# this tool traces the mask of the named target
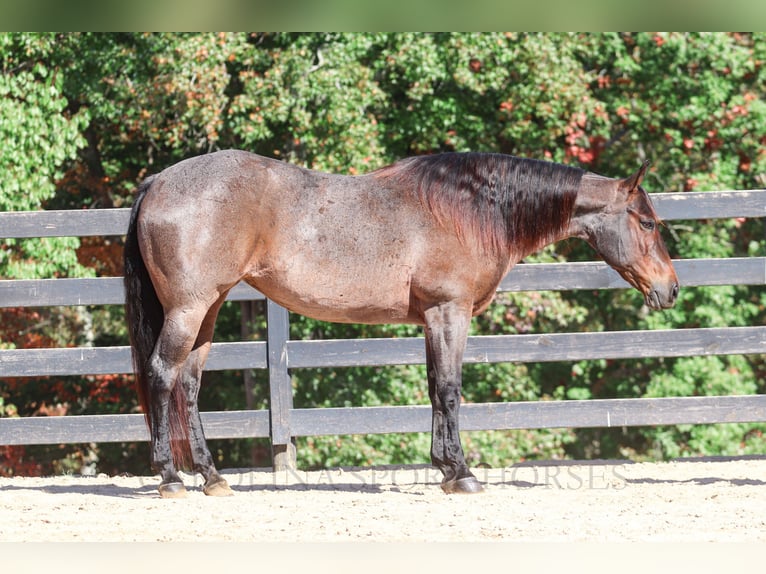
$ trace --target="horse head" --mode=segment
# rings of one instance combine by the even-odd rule
[[[623,179],[613,179],[591,174],[584,175],[575,204],[572,219],[574,235],[586,240],[608,264],[612,267],[631,285],[644,295],[645,302],[651,309],[666,309],[674,306],[679,290],[678,279],[659,229],[661,224],[646,191],[640,185],[649,163],[645,162],[635,174]]]

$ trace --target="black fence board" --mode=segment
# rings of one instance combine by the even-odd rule
[[[14,280],[0,281],[0,307],[22,307],[123,304],[124,294],[121,278]],[[628,284],[611,268],[603,262],[577,262],[571,263],[518,264],[501,282],[498,291],[530,291],[629,288]],[[766,257],[676,260],[674,264],[682,287],[721,285],[757,285],[766,284]],[[230,291],[227,300],[233,301],[266,299],[261,293],[245,283],[240,283]]]
[[[150,440],[143,414],[124,414],[122,415],[95,415],[30,417],[10,419],[0,419],[0,445],[18,445],[105,442],[137,442]],[[267,410],[253,410],[251,411],[218,411],[200,413],[207,439],[269,437],[269,416]]]
[[[553,428],[594,428],[688,424],[737,423],[766,421],[766,395],[738,396],[683,397],[640,399],[600,399],[576,401],[557,401],[469,404],[461,405],[460,422],[462,431]],[[0,419],[0,445],[147,441],[149,437],[143,415],[83,415],[74,417],[33,417],[13,419]],[[431,432],[431,410],[429,405],[403,406],[324,408],[296,409],[292,411],[292,436],[308,436]],[[207,439],[269,437],[269,413],[265,410],[201,413]]]
[[[17,238],[55,237],[76,236],[80,237],[91,236],[120,236],[126,233],[129,221],[130,209],[126,208],[108,209],[58,210],[23,212],[10,212],[0,213],[0,237]]]
[[[574,262],[568,263],[519,264],[508,273],[499,286],[499,291],[531,291],[630,288],[629,284],[613,269],[603,262]],[[766,257],[752,257],[750,258],[702,259],[673,260],[681,287],[729,285],[757,285],[766,284]]]
[[[583,333],[526,334],[522,335],[469,337],[464,358],[465,363],[576,361],[584,359],[670,357],[702,355],[752,354],[766,352],[766,327],[751,327]],[[287,368],[309,368],[424,364],[425,358],[423,338],[412,338],[287,341]],[[93,375],[132,372],[129,347],[95,347],[4,350],[0,354],[0,377],[18,377],[64,375]],[[253,369],[268,368],[266,342],[213,343],[205,370]]]
[[[0,377],[12,377],[118,374],[132,373],[130,348],[126,346],[111,347],[46,348],[36,349],[0,350]],[[205,366],[205,370],[260,369],[267,367],[266,342],[244,342],[214,343]]]
[[[123,278],[119,277],[102,277],[100,278],[73,278],[26,280],[8,280],[0,281],[0,308],[17,307],[29,307],[124,304]],[[245,283],[239,283],[229,293],[227,299],[231,301],[252,300],[265,300],[263,294]]]
[[[126,346],[114,347],[43,348],[4,350],[0,352],[0,377],[18,377],[63,375],[95,375],[132,372],[130,348]]]
[[[722,328],[582,333],[526,334],[522,335],[469,337],[464,358],[465,363],[576,361],[585,359],[671,357],[702,355],[752,354],[766,352],[766,327]],[[422,364],[426,361],[423,338],[364,339],[293,341],[288,342],[288,367],[293,368],[379,366],[389,364]]]
[[[57,210],[26,212],[8,212],[0,213],[0,237],[19,238],[70,236],[117,236],[124,235],[127,229],[130,210],[126,208],[109,209]],[[651,197],[659,216],[666,220],[684,220],[741,217],[766,217],[766,190],[741,190],[739,191],[722,191],[671,193],[652,193]]]
[[[589,359],[630,359],[637,358],[748,354],[760,353],[766,351],[766,327],[728,327],[643,331],[616,331],[588,333],[565,333],[530,335],[469,337],[465,355],[465,363],[489,363],[507,361],[519,361],[523,362],[574,361]]]
[[[650,194],[657,213],[663,220],[684,220],[717,219],[740,217],[746,217],[755,218],[766,217],[766,190],[742,190],[738,191],[719,191],[672,193],[654,193]]]
[[[563,428],[593,428],[682,424],[701,424],[727,422],[757,422],[766,420],[766,395],[687,397],[640,399],[597,399],[593,400],[466,404],[460,406],[460,424],[463,431],[513,429]],[[416,406],[297,409],[293,413],[294,432],[298,436],[357,434],[376,434],[406,432],[431,432],[431,409],[429,405]]]
[[[0,419],[0,445],[24,445],[105,442],[120,442],[149,441],[149,436],[143,414],[124,414],[117,415],[43,416],[39,417],[9,418]]]
[[[70,278],[26,280],[6,280],[0,281],[0,307],[31,307],[54,306],[95,305],[124,304],[124,292],[121,278],[102,277],[100,278]]]
[[[218,411],[201,413],[205,434],[208,439],[270,437],[270,431],[269,410],[251,410],[249,411]]]

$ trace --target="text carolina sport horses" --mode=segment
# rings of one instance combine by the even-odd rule
[[[143,181],[133,208],[125,246],[126,307],[138,389],[151,434],[151,465],[161,476],[160,494],[168,498],[187,493],[175,466],[190,451],[193,469],[205,477],[204,493],[225,496],[232,492],[215,468],[204,437],[197,404],[200,376],[211,345],[215,320],[228,291],[242,279],[290,311],[331,322],[421,324],[425,329],[428,386],[433,412],[431,460],[444,474],[442,486],[446,492],[477,492],[483,489],[466,464],[458,433],[462,361],[470,319],[490,304],[500,281],[520,259],[548,244],[572,236],[583,238],[634,287],[641,291],[652,310],[672,307],[680,285],[658,229],[657,216],[645,191],[639,186],[648,164],[626,179],[612,179],[564,165],[498,154],[452,153],[409,158],[362,176],[343,176],[317,172],[242,151],[222,151],[182,161]]]

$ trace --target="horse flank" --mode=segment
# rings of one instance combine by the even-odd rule
[[[520,256],[535,251],[554,240],[568,226],[582,176],[585,172],[580,169],[551,162],[491,153],[444,153],[405,159],[376,171],[373,175],[398,179],[406,186],[415,190],[421,202],[443,226],[451,225],[460,239],[465,242],[470,237],[475,238],[485,251],[492,254],[513,253]]]

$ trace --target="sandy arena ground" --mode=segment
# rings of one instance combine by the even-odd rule
[[[191,494],[184,500],[162,500],[157,493],[158,477],[94,477],[0,478],[0,541],[122,541],[246,541],[265,542],[294,541],[447,542],[505,541],[520,542],[644,542],[667,541],[766,542],[766,457],[634,464],[624,461],[540,463],[474,471],[487,490],[475,496],[444,495],[439,488],[439,474],[429,467],[384,468],[276,473],[266,470],[231,470],[223,472],[236,494],[225,499],[203,496],[199,477],[183,475]]]

